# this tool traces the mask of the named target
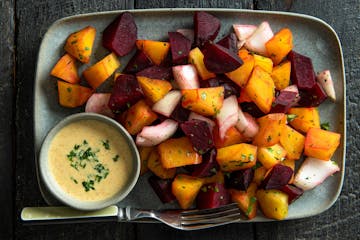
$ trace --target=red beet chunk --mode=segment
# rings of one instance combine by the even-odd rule
[[[252,181],[254,176],[254,171],[252,168],[231,172],[230,174],[226,175],[225,176],[225,186],[228,188],[232,188],[234,189],[246,191],[248,187]]]
[[[182,107],[181,102],[175,107],[175,108],[173,112],[171,113],[170,117],[176,121],[180,123],[187,121],[190,114],[190,110],[186,109]]]
[[[129,12],[124,12],[118,17],[104,30],[103,35],[102,42],[104,47],[115,53],[119,56],[125,56],[135,47],[135,43],[137,38],[137,27],[133,18],[132,14],[128,13]]]
[[[271,112],[272,113],[287,113],[287,112],[291,106],[292,107],[296,102],[296,98],[297,94],[296,92],[286,91],[281,91],[280,93],[275,100],[272,107]]]
[[[214,144],[211,132],[207,122],[195,119],[194,119],[180,124],[181,129],[190,140],[193,146],[194,150],[200,154],[204,154],[205,153],[214,147]]]
[[[235,34],[234,33],[230,33],[230,34],[226,36],[217,42],[217,44],[224,47],[228,49],[234,53],[237,54],[238,51],[237,46],[237,38]]]
[[[278,164],[273,167],[271,171],[267,176],[262,182],[260,187],[266,189],[264,190],[273,189],[278,189],[280,190],[283,186],[287,185],[293,173],[293,171],[290,167],[280,164]]]
[[[191,41],[179,32],[169,32],[168,35],[171,48],[172,63],[176,65],[185,64],[187,63],[187,59],[190,51],[191,49]]]
[[[243,112],[247,112],[248,113],[254,117],[257,118],[261,117],[265,115],[257,106],[254,102],[244,102],[240,104],[241,108]]]
[[[150,59],[141,51],[137,51],[136,53],[130,60],[126,66],[123,72],[126,73],[136,73],[140,71],[153,65]]]
[[[293,82],[297,85],[299,89],[310,89],[314,86],[315,82],[315,75],[311,59],[308,57],[302,55],[293,51],[291,51],[288,55],[289,60],[290,58],[291,64],[291,78]]]
[[[197,208],[202,209],[216,208],[227,204],[230,203],[230,195],[227,190],[222,183],[212,183],[202,187],[197,197]]]
[[[283,186],[280,190],[288,195],[288,203],[290,204],[300,197],[303,193],[304,192],[301,188],[295,187],[297,186],[286,184],[288,185]]]
[[[218,75],[217,77],[209,79],[210,80],[204,81],[200,81],[200,85],[202,88],[213,87],[223,86],[224,88],[224,98],[226,98],[232,95],[236,95],[238,98],[240,95],[240,87],[224,75]]]
[[[172,193],[171,187],[172,185],[172,180],[166,179],[168,180],[161,179],[154,175],[148,179],[149,184],[150,184],[154,191],[163,203],[167,203],[175,201],[176,198],[175,197]]]
[[[141,89],[136,78],[132,75],[120,74],[115,81],[111,96],[110,97],[108,105],[111,110],[115,112],[118,111],[128,108],[128,106],[133,104],[140,100],[143,96]]]
[[[219,32],[221,23],[219,19],[208,13],[201,11],[199,11],[194,13],[194,28],[195,44],[200,47],[204,45],[205,43],[209,41],[213,41],[217,36]]]
[[[238,57],[238,55],[228,49],[225,48],[217,44],[208,43],[204,47],[202,51],[204,55],[204,63],[206,67],[210,72],[219,73],[225,73],[233,71],[238,68],[243,64],[242,60]]]
[[[298,106],[307,107],[315,107],[319,106],[322,102],[326,100],[327,96],[324,90],[323,90],[318,82],[316,82],[314,86],[309,90],[299,90],[300,99],[298,103],[300,105]]]
[[[149,67],[137,73],[136,72],[136,76],[142,76],[154,79],[158,79],[169,80],[172,78],[172,69],[168,67],[163,67],[154,65],[154,66]]]
[[[219,170],[219,166],[216,160],[216,156],[217,152],[215,148],[214,148],[210,151],[209,151],[202,156],[202,160],[203,159],[201,164],[193,165],[193,167],[191,175],[195,177],[209,177],[215,175],[218,170]]]

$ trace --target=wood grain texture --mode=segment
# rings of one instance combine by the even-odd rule
[[[14,86],[13,88],[14,76],[14,40],[15,36],[14,13],[14,0],[6,0],[0,2],[0,27],[1,31],[0,38],[0,60],[1,58],[0,71],[1,80],[0,89],[0,126],[2,126],[0,130],[0,182],[2,187],[0,197],[0,210],[4,217],[0,217],[0,225],[2,230],[0,232],[0,239],[4,239],[11,238],[13,233],[13,161],[13,150],[12,146],[13,140],[13,103],[12,105]]]
[[[134,1],[126,0],[106,1],[97,0],[85,1],[77,0],[55,1],[50,0],[42,1],[36,1],[18,0],[16,3],[16,14],[18,34],[16,41],[17,48],[16,75],[17,94],[16,103],[16,183],[16,216],[20,216],[20,212],[23,207],[28,206],[44,205],[37,183],[35,172],[33,138],[33,86],[34,82],[37,56],[41,39],[51,24],[58,19],[68,16],[77,14],[100,11],[108,11],[120,9],[128,9],[134,7]],[[96,239],[105,236],[109,239],[115,237],[128,239],[132,239],[134,233],[132,224],[108,224],[100,223],[63,225],[59,226],[22,226],[21,222],[17,219],[15,232],[16,238],[21,239]]]
[[[360,218],[360,194],[359,190],[360,180],[360,163],[358,159],[358,154],[360,150],[359,139],[359,129],[360,109],[358,104],[360,101],[360,94],[358,90],[360,86],[358,79],[360,75],[360,41],[358,37],[358,33],[360,29],[360,21],[359,17],[360,3],[358,0],[337,1],[317,1],[305,0],[291,1],[290,5],[283,4],[286,1],[274,1],[276,0],[264,1],[260,0],[255,5],[258,9],[269,10],[287,10],[300,13],[308,14],[322,19],[328,23],[334,28],[338,35],[342,44],[344,56],[347,85],[347,149],[346,160],[345,179],[341,195],[335,204],[327,211],[321,215],[306,219],[276,223],[256,224],[257,239],[360,239],[360,230],[359,226]]]

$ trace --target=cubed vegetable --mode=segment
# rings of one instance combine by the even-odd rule
[[[155,103],[161,99],[172,89],[172,85],[168,81],[164,80],[147,78],[148,77],[137,76],[137,79],[142,90],[145,96],[153,103]]]
[[[64,107],[75,108],[83,105],[93,93],[92,89],[75,84],[73,84],[65,82],[58,80],[60,81],[57,81],[58,88],[58,92],[59,104]]]
[[[225,188],[223,183],[211,183],[201,187],[201,189],[198,194],[196,199],[197,204],[196,204],[198,209],[203,209],[216,208],[227,204],[230,203],[230,196],[228,190]]]
[[[71,55],[67,54],[63,55],[65,56],[62,56],[53,68],[50,73],[51,75],[59,78],[67,82],[74,84],[78,83],[80,80],[77,70],[76,61]]]
[[[266,217],[271,218],[278,220],[282,220],[283,219],[287,216],[288,212],[288,195],[279,190],[267,190],[259,189],[256,194],[256,197],[262,211]]]
[[[219,164],[222,171],[230,172],[233,171],[249,168],[256,164],[257,156],[257,146],[251,145],[252,144],[240,143],[242,144],[237,144],[221,148],[219,148],[216,159]]]
[[[194,164],[200,164],[202,161],[202,156],[195,152],[192,145],[190,141],[187,137],[182,137],[175,139],[169,139],[162,143],[158,146],[158,150],[160,155],[160,159],[162,164],[165,168],[172,168],[189,165]]]
[[[186,209],[190,208],[199,192],[203,184],[203,181],[199,178],[194,177],[182,174],[178,174],[180,175],[177,175],[172,183],[172,192],[178,201],[179,204],[182,209]]]
[[[148,161],[147,160],[149,170],[155,174],[157,176],[162,179],[171,179],[175,177],[176,172],[176,168],[164,168],[161,163],[160,160],[159,154],[156,148],[149,154]]]
[[[258,119],[258,122],[260,126],[258,134],[254,137],[253,142],[254,145],[261,146],[265,146],[265,147],[274,145],[279,142],[282,133],[285,125],[286,125],[286,115],[282,113],[273,113],[275,114],[271,114],[265,115],[265,116]]]
[[[271,74],[273,69],[273,63],[271,59],[270,58],[255,54],[253,54],[254,60],[254,69],[257,66],[261,67],[264,70],[268,73]]]
[[[148,159],[150,155],[150,154],[154,149],[154,147],[138,147],[140,158],[141,163],[140,170],[140,175],[142,175],[148,171]]]
[[[225,75],[239,86],[244,88],[247,83],[253,69],[254,65],[254,59],[253,55],[249,53],[246,49],[240,49],[238,53],[239,57],[242,59],[243,63],[240,67],[233,71],[226,73],[225,74]]]
[[[242,190],[238,190],[232,189],[229,190],[231,197],[232,201],[237,203],[240,209],[247,217],[249,219],[256,217],[257,207],[257,200],[256,196],[257,184],[253,182],[252,182],[246,191]]]
[[[285,125],[285,126],[282,133],[280,137],[280,143],[284,148],[286,151],[286,158],[288,159],[292,159],[296,160],[300,159],[302,153],[304,148],[305,138],[303,135],[287,125]]]
[[[151,60],[154,64],[159,65],[164,61],[168,53],[170,48],[170,44],[167,42],[156,41],[150,40],[136,40],[136,44],[137,48],[145,53]]]
[[[277,164],[284,160],[287,153],[285,149],[279,144],[274,144],[276,145],[265,147],[259,147],[258,150],[258,160],[266,169],[270,169],[271,168]]]
[[[311,128],[320,128],[320,116],[317,108],[311,107],[313,108],[290,108],[288,112],[289,116],[291,116],[291,120],[289,123],[292,127],[301,132],[305,133]]]
[[[80,61],[80,62],[87,63],[90,61],[90,57],[92,53],[93,44],[95,39],[96,31],[95,27],[90,26],[88,26],[80,30],[69,35],[67,39],[64,47],[65,51]]]
[[[292,49],[293,47],[293,39],[291,30],[287,28],[283,28],[272,37],[265,45],[268,54],[274,63],[274,65],[278,65],[287,55]]]
[[[215,73],[210,72],[205,66],[204,61],[204,56],[202,52],[201,52],[199,48],[195,48],[191,50],[189,54],[189,63],[190,63],[195,66],[196,69],[202,80],[205,80],[216,77]]]
[[[330,160],[330,159],[336,150],[340,143],[340,134],[333,132],[316,128],[310,128],[306,135],[304,149],[304,153],[306,156],[315,158],[323,160]]]
[[[291,66],[291,62],[287,60],[286,60],[273,68],[271,75],[275,85],[275,87],[277,90],[281,90],[289,86],[290,80]]]

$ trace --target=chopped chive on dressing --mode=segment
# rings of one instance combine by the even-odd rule
[[[109,141],[107,138],[106,140],[102,140],[102,144],[106,150],[110,150],[110,146]]]

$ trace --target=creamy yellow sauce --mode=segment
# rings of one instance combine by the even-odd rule
[[[48,155],[50,171],[61,188],[70,195],[80,200],[87,201],[96,201],[110,198],[123,188],[131,171],[131,152],[123,136],[113,127],[96,120],[83,120],[69,124],[57,133],[51,143]]]

